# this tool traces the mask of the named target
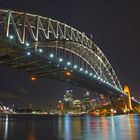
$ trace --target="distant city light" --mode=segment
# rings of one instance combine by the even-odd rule
[[[86,94],[88,97],[90,95],[89,91],[87,91]]]

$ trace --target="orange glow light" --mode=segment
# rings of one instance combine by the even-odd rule
[[[67,77],[71,76],[71,72],[67,71],[66,74],[66,76],[69,76]]]
[[[37,78],[33,76],[31,78],[32,82],[33,81],[37,80]]]
[[[72,76],[71,71],[70,69],[67,69],[65,73],[66,78],[67,77],[71,77]]]

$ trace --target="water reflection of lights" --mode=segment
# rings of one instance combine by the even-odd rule
[[[29,124],[30,130],[28,137],[28,140],[36,140],[35,133],[35,123],[34,122],[30,122]]]
[[[86,116],[84,122],[83,128],[84,132],[83,130],[84,134],[84,139],[89,140],[87,139],[92,139],[93,133],[93,131],[91,127],[91,117],[90,116]]]
[[[128,122],[129,126],[129,132],[130,134],[131,140],[135,140],[135,132],[134,119],[134,115],[130,115],[128,116],[129,124]]]
[[[111,117],[111,125],[112,130],[111,133],[112,131],[111,135],[112,133],[112,139],[115,140],[116,139],[115,136],[115,122],[114,117]]]
[[[4,130],[5,130],[4,133],[4,140],[7,140],[8,132],[8,116],[7,114],[5,119],[5,123],[4,127],[5,125]]]
[[[108,122],[107,117],[101,117],[102,129],[102,134],[105,138],[109,140],[109,131],[108,124],[109,126]],[[103,137],[102,139],[104,139]]]
[[[65,117],[65,121],[64,119],[65,123],[65,127],[64,132],[65,130],[64,136],[65,134],[65,140],[71,140],[71,126],[70,121],[71,123],[71,117],[67,114]]]
[[[62,123],[63,121],[61,115],[58,119],[58,133],[56,134],[58,134],[62,133],[62,128],[63,124]],[[62,134],[62,135],[63,135],[64,134]],[[58,136],[59,138],[59,135]]]

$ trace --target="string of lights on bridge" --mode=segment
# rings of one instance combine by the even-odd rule
[[[90,77],[91,78],[93,78],[99,81],[100,82],[101,82],[119,91],[121,91],[121,90],[113,85],[107,81],[102,79],[101,77],[96,75],[91,72],[87,71],[89,70],[84,70],[84,68],[80,67],[79,68],[76,64],[72,65],[72,64],[69,60],[67,63],[66,61],[66,66],[64,66],[64,69],[67,70],[67,68],[71,68],[71,72],[73,72],[73,70],[76,70],[80,72],[80,73]],[[58,63],[57,66],[58,67],[63,64],[65,63],[63,63],[64,59],[62,58],[58,58],[57,63]],[[52,61],[55,57],[53,53],[50,53],[49,56],[49,57]],[[43,49],[41,48],[40,48],[36,51],[39,53],[43,53]],[[31,56],[32,52],[28,51],[26,53],[27,56]],[[14,39],[14,36],[13,35],[9,35],[9,39],[12,40]],[[30,45],[27,41],[25,44],[26,47],[29,47]],[[51,61],[48,62],[51,63]]]

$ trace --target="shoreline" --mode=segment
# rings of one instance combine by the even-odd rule
[[[47,116],[62,117],[81,117],[85,116],[98,117],[109,117],[113,116],[126,115],[140,115],[140,113],[122,113],[116,114],[118,113],[114,114],[100,114],[96,115],[88,114],[67,114],[69,113],[63,114],[56,114],[42,113],[35,113],[37,114],[31,113],[1,113],[0,116],[8,116],[6,115],[11,116],[27,116],[25,115],[30,116]]]

